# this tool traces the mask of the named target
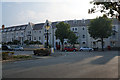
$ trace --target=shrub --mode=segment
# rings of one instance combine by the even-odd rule
[[[4,60],[11,59],[13,56],[14,52],[2,52],[2,59]]]
[[[16,45],[20,44],[20,41],[18,40],[14,40],[12,43]]]
[[[30,41],[29,44],[34,44],[35,42],[34,41]]]
[[[34,55],[47,56],[51,54],[51,50],[46,48],[40,48],[42,49],[37,49],[33,51],[34,53]]]
[[[120,51],[120,47],[111,47],[111,50],[115,50]]]
[[[28,55],[27,55],[14,55],[13,58],[18,59],[27,59],[32,57]]]
[[[24,43],[27,45],[29,45],[30,40],[29,42],[29,40],[25,40]]]

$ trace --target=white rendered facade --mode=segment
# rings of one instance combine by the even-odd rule
[[[24,41],[26,40],[35,41],[40,41],[44,46],[46,42],[46,31],[45,27],[47,22],[49,22],[50,25],[49,33],[49,37],[48,41],[51,46],[55,48],[56,48],[56,43],[60,44],[60,40],[55,38],[57,37],[55,35],[56,26],[55,25],[59,22],[51,22],[50,23],[47,19],[45,23],[41,23],[37,24],[29,23],[25,25],[16,26],[4,28],[2,31],[2,42],[7,43],[5,42],[10,42],[10,41],[12,42],[14,40],[19,40],[21,43],[21,45],[24,45]],[[88,26],[89,28],[88,24],[90,23],[90,20],[70,20],[68,21],[62,21],[69,24],[70,24],[71,30],[72,31],[78,36],[78,38],[77,42],[79,43],[80,47],[86,46],[89,47],[101,47],[101,42],[100,44],[99,39],[95,40],[92,38],[91,38],[89,33],[88,32]],[[113,27],[114,25],[113,29],[115,32],[115,34],[106,39],[104,39],[104,47],[107,47],[109,45],[115,47],[113,46],[117,47],[120,47],[120,25],[117,21],[116,19],[114,22],[113,20]],[[67,42],[67,39],[64,41]]]

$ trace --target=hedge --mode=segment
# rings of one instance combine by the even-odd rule
[[[34,55],[47,56],[51,54],[51,49],[49,48],[50,49],[46,48],[40,48],[42,49],[37,49],[33,51],[34,53]]]
[[[5,60],[13,58],[13,56],[14,52],[2,52],[2,60]]]

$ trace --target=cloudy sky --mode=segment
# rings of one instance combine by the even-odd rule
[[[78,19],[76,20],[81,19],[91,19],[101,15],[100,13],[90,14],[88,14],[88,8],[89,10],[92,6],[89,2],[92,0],[33,0],[35,1],[31,0],[27,1],[23,0],[3,0],[2,3],[2,24],[5,24],[7,26],[19,25],[23,24],[27,24],[29,22],[38,23],[45,22],[46,18],[47,19],[53,22],[54,21],[71,20]]]

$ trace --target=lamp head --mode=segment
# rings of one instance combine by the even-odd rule
[[[46,28],[48,31],[50,27],[48,22],[45,28]]]

